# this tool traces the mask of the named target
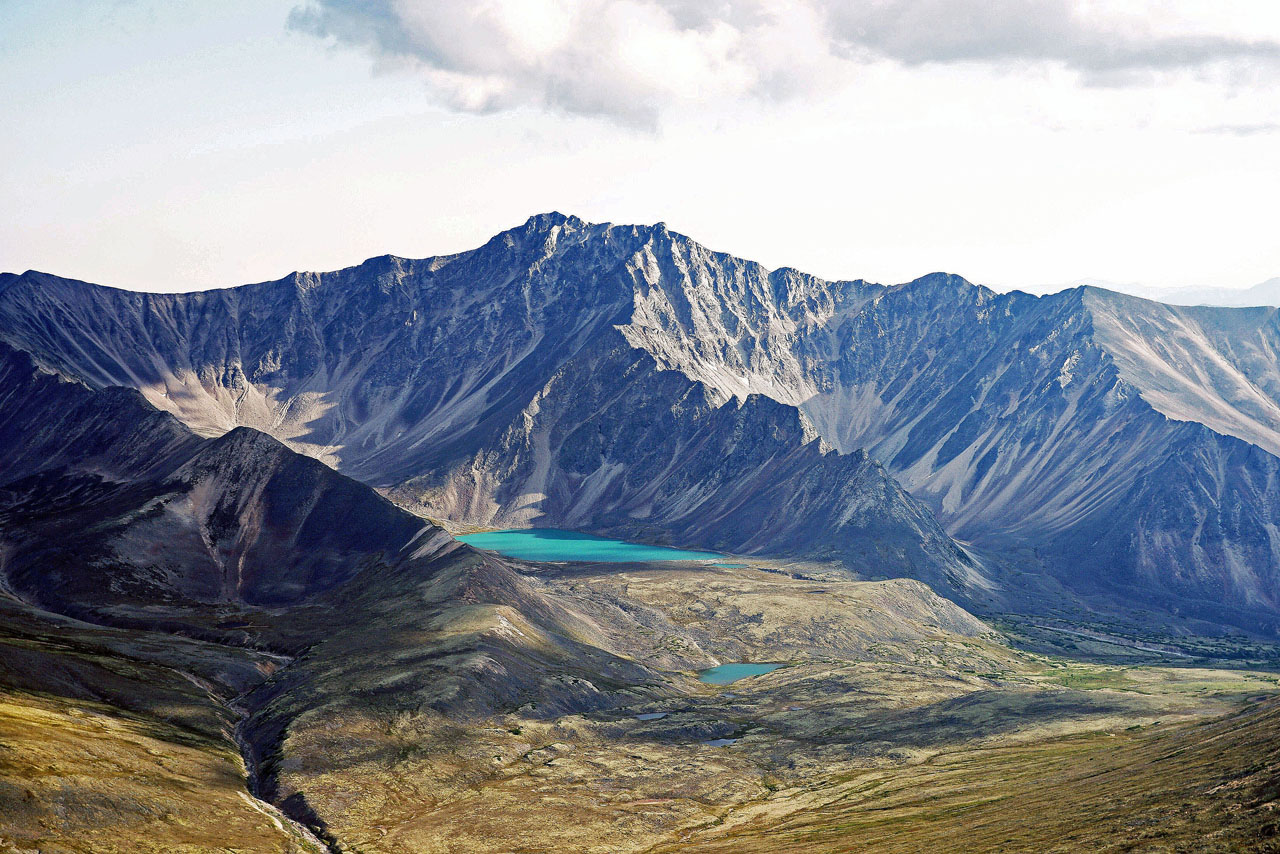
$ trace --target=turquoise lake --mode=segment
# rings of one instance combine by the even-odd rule
[[[720,665],[701,672],[698,678],[704,682],[719,685],[726,685],[744,678],[766,674],[783,666],[783,663],[731,663]]]
[[[627,562],[666,561],[705,561],[718,559],[724,556],[710,552],[685,550],[633,543],[559,529],[513,529],[472,534],[456,537],[460,541],[479,549],[495,551],[503,555],[530,561]]]

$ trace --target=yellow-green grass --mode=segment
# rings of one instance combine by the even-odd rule
[[[733,812],[678,844],[657,845],[653,851],[762,852],[1035,852],[1060,851],[1227,852],[1280,850],[1280,702],[1268,699],[1226,716],[1197,722],[1078,734],[1034,743],[948,751],[915,766],[855,774],[794,793],[791,800],[764,801]]]
[[[236,717],[224,700],[243,681],[260,672],[271,660],[256,654],[170,636],[97,627],[46,614],[6,599],[0,603],[0,852],[201,852],[216,851],[299,852],[319,850],[274,809],[249,796],[246,771],[233,734]]]
[[[240,756],[228,743],[193,735],[190,731],[169,723],[132,716],[105,704],[17,693],[0,694],[0,850],[55,852],[200,852],[238,850],[260,852],[314,852],[274,811],[248,797]]]

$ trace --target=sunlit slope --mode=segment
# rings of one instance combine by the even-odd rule
[[[0,763],[0,847],[15,851],[118,852],[202,852],[231,849],[267,852],[319,854],[323,849],[272,807],[249,796],[247,773],[233,734],[237,719],[226,703],[278,663],[268,656],[155,634],[104,629],[41,614],[8,602],[0,602]]]
[[[431,585],[390,577],[349,604],[365,629],[338,631],[261,689],[255,726],[276,734],[275,797],[304,807],[326,834],[364,851],[621,851],[735,849],[738,833],[759,834],[758,851],[792,843],[839,851],[860,847],[844,813],[822,811],[864,802],[861,784],[875,782],[902,804],[884,835],[935,841],[939,850],[963,850],[935,831],[934,796],[944,799],[943,815],[989,795],[1006,797],[1005,815],[1020,817],[1023,802],[1045,813],[1043,841],[1082,815],[1111,821],[1118,839],[1138,840],[1152,812],[1174,803],[1211,821],[1218,808],[1207,790],[1242,773],[1252,784],[1273,772],[1232,766],[1275,737],[1273,716],[1254,729],[1222,730],[1221,764],[1212,767],[1144,766],[1126,746],[1137,733],[1181,733],[1182,723],[1254,705],[1279,690],[1271,674],[1171,668],[1089,667],[1017,654],[966,614],[911,582],[808,581],[756,570],[584,567],[542,573],[535,587],[495,587],[479,562],[436,575]],[[696,671],[726,661],[782,661],[786,666],[723,688],[697,681]],[[1257,808],[1240,826],[1239,839],[1257,838],[1265,812]],[[1150,759],[1199,743],[1199,729],[1160,747]],[[1095,802],[1087,781],[1101,767],[1111,776]],[[1182,780],[1190,784],[1147,801],[1137,795]],[[1034,788],[1072,784],[1053,795]],[[934,777],[939,768],[970,776]]]
[[[1094,732],[1035,743],[946,752],[914,768],[856,774],[804,794],[811,805],[781,817],[765,806],[675,845],[660,845],[652,851],[763,852],[921,851],[1012,852],[1140,851],[1151,852],[1274,852],[1280,799],[1280,705],[1274,700],[1225,717],[1199,723],[1132,727],[1113,732]]]

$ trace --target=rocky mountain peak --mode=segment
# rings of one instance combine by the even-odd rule
[[[943,272],[933,272],[917,278],[898,287],[905,289],[946,293],[951,292],[958,294],[971,294],[976,291],[988,293],[994,295],[989,289],[971,282],[960,275]]]
[[[577,216],[565,214],[555,210],[536,214],[529,217],[519,229],[529,232],[536,231],[545,231],[558,227],[574,229],[585,227],[588,223]]]

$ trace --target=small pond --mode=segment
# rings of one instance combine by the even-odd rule
[[[700,672],[699,679],[704,682],[717,685],[726,685],[744,678],[766,674],[783,666],[783,663],[727,663]]]

